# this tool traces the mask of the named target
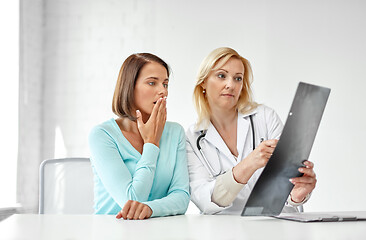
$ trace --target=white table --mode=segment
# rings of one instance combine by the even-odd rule
[[[196,215],[187,215],[159,218],[154,218],[140,221],[124,220],[119,220],[111,215],[48,215],[26,214],[16,214],[0,222],[0,239],[53,239],[66,239],[70,240],[83,239],[145,239],[211,239],[298,239],[322,239],[366,239],[366,221],[348,222],[306,223],[295,222],[267,217],[218,216]]]

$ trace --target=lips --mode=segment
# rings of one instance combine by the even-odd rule
[[[221,96],[228,97],[234,97],[234,95],[232,94],[221,94]]]

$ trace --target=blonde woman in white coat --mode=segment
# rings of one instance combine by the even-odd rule
[[[195,106],[198,114],[198,121],[186,131],[187,139],[187,148],[191,195],[191,199],[203,214],[233,214],[239,215],[242,211],[255,184],[263,169],[274,150],[283,129],[283,125],[277,114],[269,107],[255,103],[252,99],[251,85],[252,73],[250,63],[231,48],[218,48],[211,52],[202,62],[194,91]],[[316,184],[316,178],[313,168],[313,163],[305,160],[304,167],[298,170],[305,175],[289,180],[295,185],[284,207],[283,212],[292,212],[297,211],[297,206],[301,205],[307,201]]]

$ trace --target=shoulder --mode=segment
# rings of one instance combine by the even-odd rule
[[[165,125],[165,129],[168,131],[176,131],[180,132],[183,131],[184,133],[184,128],[178,123],[177,122],[173,122],[167,121]]]
[[[194,142],[201,133],[199,127],[198,129],[196,124],[192,124],[187,130],[186,133],[186,137],[188,142]]]
[[[179,135],[181,137],[185,135],[185,131],[183,127],[178,123],[177,122],[173,122],[167,121],[165,124],[164,128],[164,132],[166,132],[166,134],[173,135]]]
[[[269,107],[264,105],[259,105],[258,108],[257,117],[258,121],[257,122],[266,129],[267,135],[269,139],[275,138],[278,139],[283,129],[283,124],[280,118],[277,113],[273,109]]]
[[[89,135],[89,141],[95,140],[103,138],[110,137],[116,134],[117,132],[115,119],[111,119],[109,120],[104,122],[93,127],[90,132]]]
[[[258,106],[255,110],[256,110],[258,114],[269,115],[273,114],[275,113],[274,109],[271,108],[263,104],[259,105]]]
[[[279,117],[275,110],[265,105],[261,104],[254,110],[257,112],[257,116],[264,119],[264,120],[269,121],[275,120],[279,120]]]

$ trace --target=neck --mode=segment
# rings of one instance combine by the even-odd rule
[[[234,123],[236,127],[237,117],[237,111],[234,109],[229,110],[225,110],[211,109],[211,115],[210,120],[217,130],[222,130],[227,131],[225,130],[230,130]]]
[[[149,119],[151,115],[150,114],[146,114],[146,113],[140,110],[142,118],[143,123],[146,123]],[[134,109],[133,107],[133,111],[131,111],[135,113],[136,111],[135,107]],[[134,117],[136,117],[136,114],[133,114]],[[136,125],[137,127],[137,122]]]
[[[139,133],[138,127],[137,126],[137,122],[135,122],[126,117],[124,118],[118,118],[116,121],[122,131],[128,132]]]
[[[140,113],[142,114],[142,119],[143,123],[146,123],[149,119],[151,115],[149,115],[144,113]]]

